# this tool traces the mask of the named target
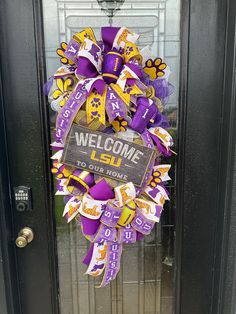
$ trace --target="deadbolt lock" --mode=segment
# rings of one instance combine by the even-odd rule
[[[32,229],[28,227],[24,227],[26,228],[21,229],[15,242],[16,246],[20,248],[22,248],[26,247],[29,243],[33,241],[34,237],[34,234]]]

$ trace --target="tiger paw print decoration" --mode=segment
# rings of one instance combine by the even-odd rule
[[[147,60],[145,64],[144,71],[152,80],[155,80],[156,78],[164,76],[165,72],[163,71],[165,70],[167,66],[166,63],[163,63],[161,58],[156,58],[155,60],[149,59]]]

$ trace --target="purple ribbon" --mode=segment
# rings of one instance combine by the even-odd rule
[[[92,238],[92,242],[100,242],[105,240],[108,241],[112,242],[116,241],[117,234],[116,229],[117,228],[112,228],[107,226],[103,224],[101,224],[96,235]]]
[[[98,200],[102,200],[100,201],[112,199],[116,196],[112,190],[109,185],[104,178],[97,183],[97,184],[90,188],[89,192],[93,199]]]
[[[143,133],[151,118],[154,118],[157,113],[158,109],[153,101],[147,98],[143,97],[139,97],[137,101],[137,109],[130,124],[130,127],[140,133]]]
[[[50,77],[47,81],[48,82],[44,83],[43,87],[43,91],[46,96],[48,96],[51,88],[53,84],[53,81],[54,77]]]
[[[174,91],[174,86],[167,81],[167,80],[163,78],[159,78],[153,81],[150,80],[149,83],[149,85],[153,86],[155,91],[155,96],[161,100],[162,104],[165,104],[167,101],[169,97]]]
[[[151,234],[150,233],[153,228],[156,222],[148,220],[139,210],[137,210],[134,218],[132,222],[131,221],[131,226],[137,231],[145,235]]]
[[[82,56],[81,55],[78,61],[79,62],[79,66],[76,68],[75,73],[77,77],[92,78],[93,78],[97,77],[98,73],[96,68],[89,59],[86,58]]]
[[[110,124],[115,118],[120,117],[125,119],[127,115],[127,112],[126,105],[124,102],[116,93],[111,87],[112,86],[108,86],[106,100],[106,110],[109,120]]]
[[[101,284],[100,287],[104,287],[112,281],[116,276],[120,268],[120,260],[122,252],[122,245],[117,243],[110,243],[109,241],[108,245],[107,258],[107,265],[106,267],[104,276]]]
[[[170,157],[172,154],[171,150],[167,151],[165,147],[161,144],[161,142],[159,138],[153,134],[150,133],[150,135],[155,143],[156,143],[157,148],[159,153],[167,157]]]
[[[72,123],[78,111],[83,104],[86,99],[86,92],[84,88],[84,85],[78,84],[74,91],[71,94],[65,105],[63,107],[57,118],[56,127],[56,139],[61,142],[64,143],[68,133],[69,133],[71,126]]]
[[[92,257],[94,245],[94,243],[92,243],[90,247],[88,252],[87,253],[86,257],[84,258],[83,263],[88,266],[90,263]]]
[[[93,84],[91,86],[90,91],[89,89],[88,94],[90,94],[94,88],[95,88],[100,95],[102,95],[105,89],[106,85],[106,84],[102,78],[95,80]]]
[[[65,52],[64,53],[65,57],[66,57],[71,60],[75,63],[77,63],[78,59],[77,61],[77,54],[79,50],[80,44],[76,41],[73,39],[71,39],[67,46],[67,48]]]
[[[115,40],[116,35],[120,29],[120,27],[102,27],[101,30],[101,34],[104,46],[104,53],[106,53],[112,49],[114,38]]]
[[[149,181],[150,177],[152,173],[153,167],[155,163],[155,159],[156,157],[154,154],[154,158],[151,161],[148,168],[145,178],[141,187],[140,188],[136,188],[137,195],[141,194],[145,189]],[[144,142],[144,145],[150,148],[154,148],[155,146],[149,133],[146,129],[141,135],[142,138]]]
[[[154,122],[150,122],[148,125],[148,127],[161,127],[165,129],[170,128],[170,125],[168,120],[167,117],[162,114],[158,111],[154,119]]]

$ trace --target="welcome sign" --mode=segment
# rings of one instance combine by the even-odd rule
[[[88,129],[84,127],[73,124],[70,132],[68,135],[65,145],[62,158],[62,163],[95,173],[105,177],[109,177],[116,180],[124,182],[132,181],[139,188],[142,184],[144,179],[149,165],[155,153],[153,149],[143,146],[115,137],[111,135]]]

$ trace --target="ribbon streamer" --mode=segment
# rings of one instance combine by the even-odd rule
[[[89,123],[95,119],[98,118],[99,122],[101,122],[104,126],[105,124],[105,113],[106,93],[106,88],[105,91],[101,96],[95,89],[89,95],[87,99],[86,107],[87,117],[87,123]]]

